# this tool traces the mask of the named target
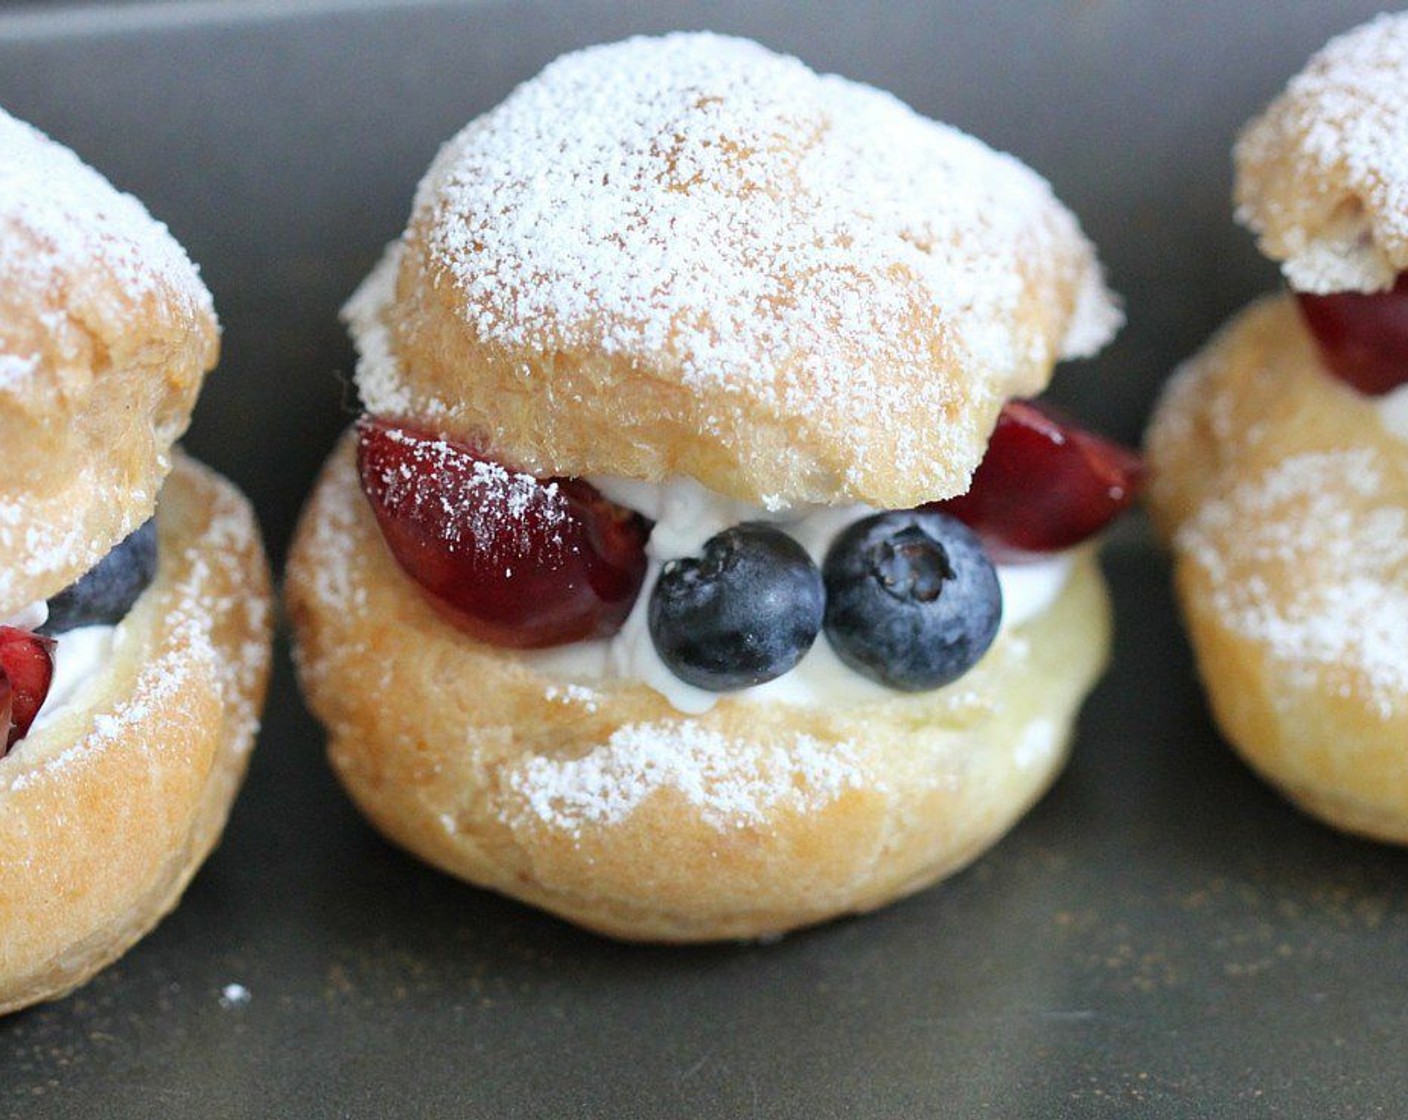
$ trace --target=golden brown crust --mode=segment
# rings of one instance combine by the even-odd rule
[[[1374,404],[1326,374],[1290,297],[1258,302],[1235,319],[1175,377],[1156,412],[1147,441],[1153,478],[1149,500],[1156,521],[1174,546],[1176,584],[1214,714],[1226,737],[1256,769],[1304,807],[1341,829],[1408,844],[1408,773],[1402,765],[1408,726],[1408,446],[1385,427]]]
[[[301,677],[311,706],[329,728],[332,765],[351,794],[381,832],[439,867],[615,937],[678,942],[762,936],[874,907],[927,885],[962,866],[995,842],[1046,788],[1063,762],[1074,712],[1107,657],[1108,605],[1092,552],[1080,557],[1065,591],[1046,613],[1003,634],[982,664],[950,688],[852,708],[819,709],[724,698],[705,716],[683,716],[647,686],[629,682],[576,682],[544,676],[517,654],[477,643],[441,620],[389,555],[356,481],[351,442],[346,440],[328,463],[303,516],[290,557],[286,588]]]
[[[1310,292],[1387,289],[1408,265],[1408,13],[1382,16],[1331,41],[1241,135],[1235,151],[1237,217],[1257,234],[1263,252],[1280,262],[1293,287]]]
[[[217,361],[218,329],[208,293],[181,248],[135,199],[120,193],[63,147],[0,111],[0,148],[6,155],[0,171],[0,447],[4,447],[5,469],[0,478],[0,618],[53,595],[80,575],[150,515],[170,463],[170,446],[184,432],[204,374]]]
[[[538,476],[603,474],[650,481],[686,474],[719,493],[769,507],[861,501],[898,509],[965,491],[1004,398],[1039,393],[1058,357],[1094,352],[1120,321],[1089,243],[1042,179],[1017,162],[866,87],[825,76],[740,40],[688,35],[623,43],[566,56],[448,143],[422,182],[408,230],[346,309],[361,352],[357,382],[369,411],[480,444],[500,459]]]
[[[269,578],[251,509],[230,484],[179,453],[159,502],[160,566],[157,579],[124,621],[111,664],[62,714],[18,743],[0,769],[0,1013],[64,994],[122,954],[173,907],[190,878],[219,838],[257,730],[269,666],[271,614]]]

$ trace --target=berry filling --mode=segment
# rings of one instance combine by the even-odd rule
[[[366,417],[358,425],[358,460],[361,483],[392,555],[444,615],[475,639],[511,648],[538,648],[615,634],[631,610],[645,576],[648,523],[636,514],[606,501],[589,483],[574,479],[537,480],[530,475],[512,472],[464,444],[440,439],[421,431]]]
[[[115,626],[124,619],[140,596],[155,578],[158,562],[158,545],[155,518],[151,518],[120,543],[80,579],[48,601],[48,617],[38,631],[49,636],[88,626]]]
[[[985,455],[966,494],[922,507],[949,514],[975,530],[995,560],[1017,564],[1038,555],[1068,549],[1096,534],[1134,501],[1142,482],[1145,467],[1137,454],[1112,441],[1085,430],[1048,405],[1025,401],[1009,401],[1002,410]]]
[[[821,629],[826,595],[818,568],[800,544],[778,528],[750,522],[723,531],[705,543],[701,557],[672,560],[665,565],[650,597],[649,630],[658,655],[671,672],[685,682],[708,691],[727,691],[753,686],[776,678],[793,669],[811,647]]]
[[[0,751],[0,758],[19,740],[27,734],[48,694],[54,671],[55,640],[18,627],[0,626],[0,728],[4,733],[4,747]]]
[[[978,537],[957,519],[929,509],[879,514],[853,524],[838,537],[827,555],[823,569],[826,593],[825,629],[829,642],[839,658],[857,672],[891,688],[906,691],[930,690],[954,681],[977,663],[996,637],[1002,615],[1002,596],[997,574]]]
[[[652,548],[661,568],[639,621],[665,674],[707,692],[735,691],[773,681],[799,665],[823,629],[840,662],[873,682],[909,692],[940,687],[971,669],[993,641],[1004,613],[994,560],[1032,562],[1069,548],[1096,533],[1133,500],[1144,472],[1139,456],[1031,402],[1010,402],[1002,411],[987,453],[967,495],[912,510],[867,516],[804,547],[779,526],[749,520],[718,532],[688,555]],[[541,479],[512,471],[467,445],[371,417],[358,424],[359,479],[393,558],[448,620],[478,640],[509,648],[538,649],[617,635],[634,608],[646,575],[651,522],[579,479]]]
[[[112,628],[121,623],[156,576],[158,557],[156,523],[153,517],[122,541],[80,579],[44,603],[36,603],[0,627],[0,728],[5,732],[0,757],[28,734],[41,711],[51,701],[59,708],[105,660],[111,648]]]
[[[1408,382],[1408,273],[1400,275],[1391,290],[1376,293],[1344,292],[1325,294],[1296,293],[1302,318],[1314,337],[1329,372],[1359,391],[1372,396],[1381,396]]]

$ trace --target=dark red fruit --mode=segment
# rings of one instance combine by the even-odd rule
[[[505,468],[467,445],[365,416],[358,426],[360,481],[393,556],[448,618],[478,640],[514,648],[538,648],[616,633],[630,612],[645,576],[648,523],[638,515],[608,502],[590,484],[572,479],[541,481]]]
[[[1298,293],[1298,301],[1303,318],[1317,342],[1325,364],[1337,377],[1365,394],[1382,395],[1408,382],[1408,274],[1401,274],[1391,290],[1376,293],[1342,292],[1325,295]]]
[[[27,734],[48,693],[53,675],[53,652],[56,646],[55,640],[20,628],[0,626],[0,729],[5,735],[3,755],[19,740]]]
[[[927,506],[954,516],[978,533],[994,559],[1012,562],[1071,547],[1097,533],[1134,500],[1145,470],[1137,453],[1083,429],[1046,404],[1012,400],[1004,406],[984,457],[966,494]]]

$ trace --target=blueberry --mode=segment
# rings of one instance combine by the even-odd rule
[[[932,511],[913,510],[880,514],[850,525],[834,542],[822,566],[827,596],[825,629],[830,644],[843,662],[859,673],[897,690],[914,691],[933,689],[959,678],[981,658],[997,634],[1002,612],[1001,589],[993,566],[973,532],[952,517]]]
[[[81,627],[96,625],[114,625],[122,621],[138,598],[155,577],[157,566],[157,537],[155,520],[153,517],[132,533],[75,583],[48,601],[48,620],[39,632],[49,636]]]
[[[710,691],[727,691],[759,684],[782,675],[794,667],[812,645],[821,628],[824,611],[824,589],[820,573],[802,546],[783,532],[763,524],[744,523],[721,532],[705,543],[700,557],[671,561],[665,565],[650,598],[648,622],[655,648],[670,671],[688,683]]]

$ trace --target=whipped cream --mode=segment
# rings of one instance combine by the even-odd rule
[[[1400,440],[1408,441],[1408,385],[1404,385],[1378,398],[1375,405],[1385,429]]]
[[[722,694],[693,687],[675,676],[659,657],[648,629],[648,602],[663,565],[671,560],[699,554],[705,542],[726,528],[744,522],[769,522],[787,531],[820,567],[833,540],[849,525],[880,511],[868,505],[814,506],[774,511],[717,495],[690,478],[674,478],[659,484],[594,476],[588,479],[607,499],[638,512],[656,522],[646,546],[648,566],[640,594],[622,629],[611,638],[572,643],[525,655],[539,672],[581,680],[622,678],[642,681],[661,694],[679,711],[696,715],[711,709]],[[823,632],[793,670],[760,685],[726,694],[736,699],[815,706],[845,706],[895,697],[895,691],[849,669],[834,652]],[[996,566],[1003,597],[1002,631],[1044,612],[1064,588],[1073,559],[1068,551],[1029,564]]]
[[[57,644],[53,655],[54,671],[47,696],[30,729],[31,733],[62,715],[85,690],[85,686],[96,676],[111,657],[118,628],[109,624],[76,628],[54,636]],[[0,625],[36,630],[48,620],[47,602],[40,601],[30,605],[10,618],[0,620]]]

